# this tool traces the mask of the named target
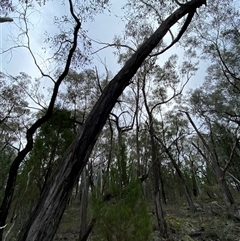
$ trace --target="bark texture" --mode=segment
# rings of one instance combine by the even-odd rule
[[[21,232],[18,241],[50,241],[52,240],[57,229],[74,185],[78,179],[89,157],[99,135],[107,119],[110,112],[114,106],[118,98],[122,93],[125,87],[129,85],[131,79],[134,75],[145,59],[157,45],[171,27],[180,19],[187,14],[192,12],[202,5],[206,4],[206,0],[192,0],[178,9],[168,17],[152,35],[142,45],[126,63],[125,65],[111,81],[108,86],[104,89],[102,94],[89,115],[81,131],[69,148],[62,160],[51,180],[45,189],[40,199],[36,208],[26,226]]]

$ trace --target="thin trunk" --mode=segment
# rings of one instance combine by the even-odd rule
[[[137,162],[137,176],[139,177],[144,174],[146,173],[142,173],[140,161],[140,153],[139,136],[139,106],[140,90],[140,85],[139,81],[137,81],[137,85],[136,102],[136,109],[135,114],[136,112],[135,116],[136,122],[136,146]]]
[[[163,177],[161,169],[162,169],[160,165],[159,170],[160,175],[159,173],[160,178],[161,192],[164,204],[167,205],[167,201],[166,196],[164,182]]]
[[[191,171],[192,187],[192,192],[195,198],[196,197],[197,197],[199,192],[196,178],[196,174],[195,173],[193,161],[191,161]]]
[[[196,212],[197,210],[192,199],[191,194],[187,185],[184,177],[181,170],[180,169],[171,153],[167,147],[165,145],[162,140],[158,138],[155,135],[155,137],[161,144],[165,150],[165,151],[172,163],[181,181],[182,185],[184,189],[184,193],[186,198],[189,205],[189,207],[192,212]]]
[[[80,222],[80,227],[79,240],[83,240],[82,239],[86,233],[87,229],[87,218],[88,202],[89,186],[89,182],[88,171],[86,167],[83,170],[82,174],[81,185],[81,205]]]
[[[113,135],[114,137],[113,130],[111,120],[108,118],[109,127],[110,131],[110,139],[109,150],[107,163],[106,176],[105,174],[106,178],[103,181],[103,186],[102,190],[104,193],[105,189],[105,186],[108,186],[109,184],[109,178],[110,168],[112,157],[113,141]]]
[[[151,148],[151,158],[153,174],[154,197],[157,220],[158,228],[158,229],[162,237],[164,237],[164,238],[168,236],[166,223],[164,217],[161,201],[160,196],[160,186],[159,188],[160,182],[160,161],[157,154],[156,143],[155,144],[154,133],[155,133],[153,125],[153,117],[148,105],[146,96],[145,87],[145,78],[143,78],[143,85],[142,89],[144,100],[145,107],[148,115],[149,129],[150,140]]]
[[[161,237],[166,238],[168,237],[166,222],[165,223],[164,216],[162,206],[160,198],[160,192],[159,188],[155,189],[154,195],[155,207],[156,213],[158,226],[159,232],[160,230]]]
[[[185,112],[190,122],[197,134],[200,139],[207,150],[211,158],[211,165],[214,172],[218,181],[219,192],[226,206],[230,206],[234,204],[234,200],[232,195],[229,189],[226,181],[224,177],[223,179],[223,172],[220,167],[218,163],[217,156],[216,152],[213,150],[212,152],[212,150],[205,140],[202,135],[197,128],[195,124],[191,118],[189,114],[190,113]],[[195,145],[194,145],[200,152],[200,154],[204,157],[206,161],[208,160],[207,158],[201,150]]]
[[[86,230],[86,231],[82,237],[79,241],[87,241],[90,234],[91,234],[92,230],[93,229],[96,222],[96,220],[94,219],[92,219]]]

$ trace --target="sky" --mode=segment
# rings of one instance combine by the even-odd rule
[[[44,52],[41,47],[48,45],[44,45],[45,31],[52,33],[56,33],[56,26],[51,22],[54,15],[60,16],[68,13],[69,9],[68,5],[62,5],[60,1],[56,0],[48,1],[45,6],[43,6],[37,10],[28,13],[31,20],[29,27],[29,32],[31,43],[31,47],[40,66],[44,69],[51,68],[44,59],[48,56],[48,51]],[[106,11],[102,14],[97,15],[94,21],[83,22],[82,27],[88,31],[88,36],[94,40],[106,43],[111,43],[115,35],[121,35],[124,30],[124,22],[120,19],[123,15],[121,8],[125,1],[112,0],[111,12]],[[21,72],[25,72],[34,78],[40,76],[40,73],[36,67],[32,58],[27,50],[23,48],[15,48],[8,52],[0,55],[0,71],[16,76]],[[10,13],[9,16],[13,18],[15,22],[0,24],[0,46],[1,50],[10,48],[18,44],[21,39],[21,31],[22,24],[14,13]],[[113,54],[113,48],[107,48],[97,53],[97,55],[92,64],[92,66],[96,66],[100,70],[104,68],[101,62],[104,62],[113,75],[117,73],[120,69],[116,58]],[[192,79],[188,85],[188,88],[195,88],[200,86],[204,77],[205,68],[203,64],[200,70],[196,76]],[[180,48],[173,47],[163,54],[160,58],[163,63],[172,54],[177,53],[181,56],[183,52]],[[47,80],[42,80],[43,85],[48,85],[49,81]],[[100,46],[93,45],[95,51],[103,46]]]
[[[30,34],[31,46],[35,54],[45,57],[40,47],[44,45],[43,41],[45,36],[43,32],[47,31],[51,33],[56,32],[56,27],[52,22],[52,16],[57,14],[59,16],[62,14],[68,14],[68,6],[62,6],[57,0],[48,2],[48,3],[40,8],[41,13],[36,11],[31,14]],[[124,25],[120,18],[113,16],[117,15],[121,6],[123,1],[113,1],[113,6],[111,14],[107,12],[96,17],[94,22],[90,21],[82,24],[83,29],[88,30],[88,35],[89,37],[98,41],[107,42],[111,43],[114,35],[123,31]],[[15,75],[22,71],[27,73],[32,76],[37,76],[37,70],[30,56],[24,48],[18,48],[4,54],[1,54],[1,63],[0,70]],[[18,28],[22,26],[12,12],[8,15],[14,18],[14,22],[10,23],[5,23],[0,25],[0,43],[1,49],[6,49],[15,45],[14,41],[17,41],[17,37],[22,31]],[[112,49],[107,49],[97,53],[102,60],[112,58]],[[118,67],[112,60],[106,62],[109,67],[114,72],[116,72]]]

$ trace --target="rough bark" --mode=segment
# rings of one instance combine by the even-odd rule
[[[193,0],[182,6],[169,16],[152,35],[142,45],[126,63],[116,76],[111,81],[105,89],[97,102],[93,108],[82,128],[82,130],[69,148],[48,185],[45,189],[41,197],[35,210],[24,229],[21,232],[18,241],[51,241],[58,227],[70,195],[71,195],[73,187],[82,171],[89,157],[97,139],[107,119],[110,112],[114,106],[118,98],[121,94],[145,59],[157,45],[171,27],[180,19],[187,14],[194,11],[199,7],[206,3],[206,0]]]

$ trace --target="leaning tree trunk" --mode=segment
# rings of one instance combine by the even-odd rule
[[[85,123],[82,128],[82,130],[68,149],[61,162],[49,183],[45,189],[34,211],[25,227],[21,232],[18,241],[51,241],[59,225],[60,221],[73,188],[81,173],[88,159],[100,133],[107,119],[110,112],[125,88],[125,87],[129,85],[131,79],[134,75],[145,59],[157,45],[171,27],[180,19],[187,14],[192,14],[199,7],[206,3],[206,0],[193,0],[183,5],[167,18],[153,34],[140,47],[126,63],[116,76],[111,81],[105,89],[89,115]]]

